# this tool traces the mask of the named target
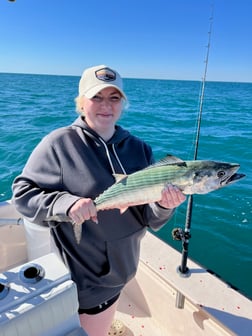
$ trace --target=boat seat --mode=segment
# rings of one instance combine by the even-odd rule
[[[78,310],[78,302],[76,285],[71,279],[69,272],[57,255],[52,253],[15,268],[4,272],[0,276],[0,335],[3,336],[71,336],[88,336],[80,325]]]

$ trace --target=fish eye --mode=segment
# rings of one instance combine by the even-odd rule
[[[220,178],[224,177],[226,173],[224,172],[226,171],[220,171],[217,173],[217,177]]]

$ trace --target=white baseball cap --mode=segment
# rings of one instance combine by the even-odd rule
[[[113,87],[117,89],[121,94],[126,101],[128,99],[123,91],[123,82],[121,77],[118,72],[112,69],[105,65],[100,65],[98,66],[90,67],[85,70],[82,75],[79,84],[79,96],[84,96],[90,99],[96,95],[100,91],[105,88],[109,87]]]

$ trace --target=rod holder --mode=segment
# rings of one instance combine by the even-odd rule
[[[185,297],[181,292],[177,291],[176,296],[176,298],[175,307],[179,309],[183,309],[184,307]],[[189,268],[187,267],[185,268],[185,272],[182,272],[181,267],[180,265],[178,268],[177,266],[177,272],[181,277],[186,278],[190,276],[191,274],[191,272]]]
[[[184,307],[185,297],[182,293],[177,291],[176,296],[176,302],[175,304],[176,308],[181,309],[185,308]]]

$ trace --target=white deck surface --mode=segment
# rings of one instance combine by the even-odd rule
[[[141,260],[136,278],[132,280],[125,292],[118,309],[117,317],[125,322],[129,328],[127,336],[133,335],[130,331],[134,329],[134,336],[149,336],[190,335],[194,336],[199,335],[220,336],[231,335],[248,336],[252,335],[252,302],[248,299],[231,288],[226,284],[207,272],[198,265],[188,259],[188,265],[191,271],[190,278],[182,278],[176,271],[181,259],[181,254],[148,232],[142,243]],[[177,288],[186,296],[184,309],[175,308]]]

